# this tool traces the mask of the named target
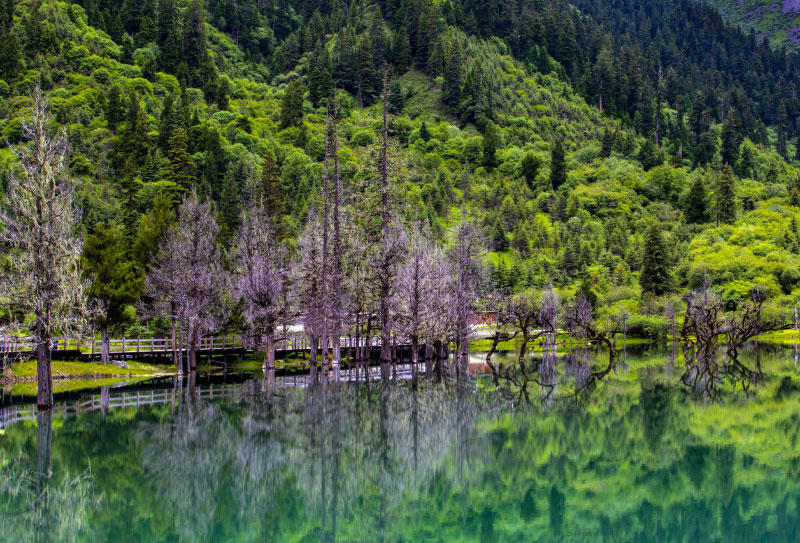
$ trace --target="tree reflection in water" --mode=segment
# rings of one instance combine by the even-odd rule
[[[61,421],[49,440],[46,420],[37,427],[14,427],[2,449],[4,456],[0,526],[6,529],[0,540],[20,541],[37,532],[55,541],[311,541],[332,542],[471,541],[498,542],[514,540],[559,541],[795,541],[800,493],[798,485],[800,407],[793,377],[774,394],[727,406],[698,404],[688,400],[689,392],[650,368],[669,364],[670,354],[644,352],[629,356],[630,371],[585,391],[582,402],[566,392],[606,355],[574,350],[569,357],[555,356],[555,389],[544,409],[539,402],[510,406],[494,389],[491,379],[434,382],[423,377],[409,383],[352,383],[320,381],[305,387],[293,387],[294,380],[269,375],[236,386],[237,398],[201,400],[197,381],[176,382],[175,404],[108,411],[104,422],[100,413],[87,413]],[[93,476],[63,487],[61,473],[81,473],[91,461]],[[31,466],[29,474],[11,470],[13,452]],[[774,369],[784,363],[762,348],[761,363]],[[43,488],[48,488],[46,507],[39,496]],[[32,511],[46,511],[46,523]],[[38,481],[37,472],[54,474]]]

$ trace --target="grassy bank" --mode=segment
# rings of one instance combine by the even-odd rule
[[[173,374],[172,368],[155,366],[139,362],[129,362],[126,368],[110,365],[103,365],[95,363],[62,361],[52,361],[53,378],[56,380],[78,378],[105,378],[114,377],[118,378],[131,377],[149,377]],[[35,381],[37,374],[36,361],[28,361],[12,365],[3,375],[7,381]]]

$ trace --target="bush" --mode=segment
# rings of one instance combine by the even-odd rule
[[[638,314],[632,316],[627,322],[627,335],[632,336],[649,339],[660,339],[666,337],[669,325],[668,321],[664,316],[644,315]]]

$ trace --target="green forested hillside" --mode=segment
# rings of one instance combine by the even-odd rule
[[[797,51],[800,46],[800,4],[793,0],[786,0],[778,2],[759,0],[732,1],[728,0],[703,0],[709,5],[718,10],[729,23],[739,26],[748,32],[752,30],[760,37],[766,37],[774,46],[785,47],[789,50]]]
[[[798,74],[794,61],[725,25],[713,11],[687,2],[671,1],[644,7],[635,2],[493,2],[412,0],[305,2],[297,0],[258,2],[156,0],[4,1],[0,26],[0,167],[4,181],[14,164],[12,147],[23,142],[22,121],[30,114],[31,92],[38,79],[49,96],[55,123],[66,128],[71,148],[70,171],[78,185],[83,233],[90,238],[113,228],[124,238],[124,257],[139,278],[147,271],[182,195],[194,188],[217,203],[223,244],[229,248],[239,226],[242,197],[258,180],[276,189],[290,251],[319,198],[323,168],[327,96],[336,93],[339,105],[339,157],[345,203],[354,226],[366,229],[380,141],[382,72],[388,65],[391,175],[401,217],[409,224],[419,222],[444,244],[448,227],[465,212],[478,221],[487,242],[491,280],[500,288],[516,290],[547,285],[591,290],[609,315],[626,307],[642,335],[655,333],[663,309],[651,296],[671,296],[711,279],[732,308],[757,284],[765,287],[774,303],[789,308],[800,295],[797,150]],[[119,326],[135,324],[132,306]]]

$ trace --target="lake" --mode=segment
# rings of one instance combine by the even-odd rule
[[[727,391],[716,401],[694,399],[679,382],[682,363],[667,347],[628,348],[617,371],[588,392],[574,397],[565,386],[542,402],[543,393],[525,402],[497,392],[488,378],[459,382],[333,383],[310,386],[300,376],[264,380],[261,375],[199,375],[193,383],[171,379],[56,398],[59,407],[50,415],[39,413],[17,398],[4,397],[3,416],[7,426],[0,440],[0,541],[173,542],[631,542],[797,542],[800,538],[800,374],[795,347],[750,344],[742,358],[760,360],[768,379],[746,393]],[[568,379],[568,364],[602,365],[604,354],[589,350],[559,358],[559,373]]]

